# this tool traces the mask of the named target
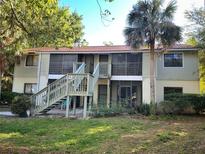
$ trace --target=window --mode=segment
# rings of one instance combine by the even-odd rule
[[[108,55],[99,55],[99,62],[108,62]]]
[[[142,54],[140,53],[136,54],[113,54],[112,57],[112,75],[142,75]]]
[[[37,66],[38,64],[38,56],[36,55],[27,55],[26,60],[26,66]]]
[[[183,92],[183,88],[181,87],[164,87],[164,100],[167,100],[167,96],[166,98],[167,94],[177,93],[182,94]]]
[[[164,87],[164,95],[174,93],[181,93],[182,95],[183,92],[183,88],[181,87]]]
[[[182,53],[167,53],[169,54],[164,54],[164,67],[183,67],[183,61],[182,57],[183,59]]]
[[[27,94],[32,94],[36,92],[37,90],[37,84],[35,83],[25,83],[24,86],[24,93]]]
[[[61,54],[51,54],[50,56],[49,73],[50,74],[61,74],[72,73],[73,71],[73,63],[76,62],[77,62],[78,57],[77,55]]]

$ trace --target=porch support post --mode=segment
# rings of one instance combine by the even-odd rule
[[[70,101],[70,97],[68,96],[67,95],[66,104],[66,118],[68,118],[69,110]]]
[[[110,80],[108,78],[107,83],[107,106],[109,109],[110,105]]]
[[[76,115],[76,102],[77,98],[75,98],[78,96],[73,97],[73,114]]]
[[[84,104],[83,115],[83,119],[87,118],[86,117],[87,111],[87,96],[84,96]]]
[[[89,99],[89,106],[88,109],[90,113],[92,106],[92,104],[93,96],[90,96]]]

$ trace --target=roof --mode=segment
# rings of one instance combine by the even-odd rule
[[[59,48],[46,47],[36,48],[31,48],[24,50],[27,52],[37,52],[54,53],[113,53],[130,52],[136,52],[149,51],[149,49],[147,48],[132,49],[131,47],[124,45],[115,45],[111,46],[89,46],[81,47],[65,48],[67,47]],[[181,44],[176,44],[170,47],[166,49],[169,50],[177,50],[192,51],[199,50],[193,46],[189,45]],[[162,50],[163,48],[158,46],[156,49],[158,51]]]

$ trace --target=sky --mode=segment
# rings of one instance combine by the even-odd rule
[[[60,6],[68,7],[72,10],[70,11],[76,11],[80,16],[81,14],[83,18],[84,32],[84,39],[88,40],[89,45],[103,45],[103,42],[107,42],[111,41],[114,45],[121,45],[125,44],[125,39],[123,35],[123,30],[126,26],[127,13],[128,14],[132,9],[132,5],[136,4],[137,0],[115,0],[112,3],[104,2],[104,0],[99,0],[99,1],[103,10],[108,9],[112,14],[111,13],[111,18],[116,18],[111,22],[106,22],[106,25],[103,24],[100,17],[100,10],[97,4],[96,0],[60,0],[59,5],[60,3]],[[174,23],[177,25],[181,26],[184,30],[185,31],[189,25],[190,24],[186,18],[185,19],[184,12],[187,10],[191,10],[194,8],[203,7],[204,3],[204,0],[177,0],[177,10],[174,19]],[[165,0],[165,6],[169,1],[170,0]]]

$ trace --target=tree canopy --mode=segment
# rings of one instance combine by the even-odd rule
[[[205,12],[204,8],[200,8],[198,9],[194,9],[190,11],[186,11],[186,17],[191,21],[193,25],[190,33],[191,37],[191,38],[188,39],[187,43],[194,45],[200,48],[202,50],[199,52],[200,68],[200,77],[205,81],[205,47]]]
[[[1,48],[3,48],[14,45],[18,48],[26,47],[32,47],[55,46],[55,47],[62,46],[66,46],[70,47],[77,41],[79,41],[83,34],[82,30],[83,28],[81,21],[83,19],[76,12],[72,13],[68,8],[60,7],[58,5],[58,0],[17,0],[19,1],[13,0],[5,0],[1,2],[0,9],[0,25],[1,23],[0,32],[0,43]]]
[[[75,12],[71,12],[69,8],[63,7],[58,6],[58,0],[1,0],[0,3],[0,66],[0,78],[3,71],[7,71],[12,72],[14,61],[15,63],[15,55],[21,53],[25,48],[36,47],[72,47],[75,42],[80,42],[83,35],[82,17]]]
[[[203,49],[205,49],[205,12],[204,8],[200,8],[198,9],[194,9],[190,11],[186,11],[185,16],[186,14],[187,19],[189,19],[192,23],[191,36],[194,37],[197,43],[197,46]]]

